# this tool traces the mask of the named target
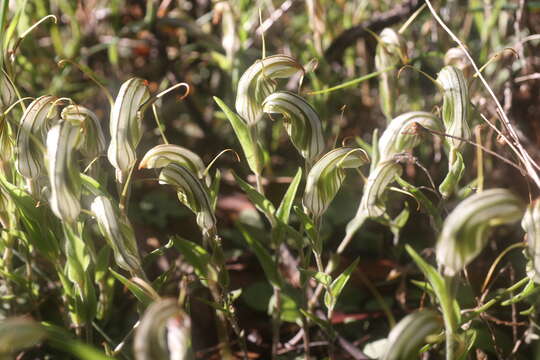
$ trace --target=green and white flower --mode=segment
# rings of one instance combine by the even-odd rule
[[[116,178],[118,182],[123,183],[128,174],[134,166],[136,162],[136,149],[140,141],[142,134],[141,106],[150,98],[150,93],[144,80],[137,78],[131,78],[122,84],[118,95],[114,103],[110,119],[110,129],[111,141],[109,146],[107,155],[110,162],[116,170]]]
[[[277,83],[275,79],[282,78],[288,78],[294,75],[304,73],[303,67],[294,59],[288,56],[279,54],[271,56],[258,60],[246,70],[239,80],[235,107],[239,115],[249,124],[253,124],[258,121],[262,112],[262,103],[268,96],[276,90]]]
[[[347,147],[342,147],[333,150],[327,153],[313,165],[307,177],[306,187],[303,199],[303,203],[309,212],[314,217],[319,217],[325,212],[340,188],[345,178],[345,169],[350,168],[357,168],[369,162],[369,158],[365,151],[359,148]]]
[[[35,100],[27,107],[22,116],[17,137],[16,152],[17,152],[16,167],[19,173],[26,178],[31,179],[37,178],[41,172],[43,164],[43,143],[45,140],[47,132],[52,124],[58,120],[58,113],[54,107],[57,97],[47,95],[39,97]]]
[[[461,202],[448,216],[445,221],[436,246],[436,255],[438,264],[443,266],[445,275],[452,276],[465,268],[483,249],[487,243],[490,227],[516,222],[522,218],[525,207],[519,198],[506,189],[491,189],[473,195]]]
[[[319,116],[307,101],[301,97],[293,93],[284,91],[278,91],[270,95],[264,100],[262,112],[272,114],[282,114],[285,128],[293,144],[307,161],[312,162],[321,154],[324,149],[324,142],[321,123]]]

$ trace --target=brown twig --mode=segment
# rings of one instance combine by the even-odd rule
[[[526,327],[530,325],[526,322],[521,322],[507,321],[499,319],[487,313],[484,313],[480,316],[483,318],[498,325],[500,325],[512,327]]]
[[[515,168],[522,173],[526,171],[517,164],[480,144],[464,138],[455,136],[445,133],[426,128],[419,124],[420,123],[415,123],[416,130],[421,131],[425,131],[430,133],[436,135],[447,137],[463,141],[469,144],[479,148],[485,152],[495,157],[509,165]]]
[[[406,18],[415,12],[423,3],[419,0],[407,0],[388,11],[383,13],[376,13],[363,23],[352,27],[344,31],[334,39],[330,45],[325,51],[325,57],[328,62],[341,62],[344,53],[347,48],[355,44],[358,40],[370,35],[369,31],[377,33],[383,29],[399,22]]]

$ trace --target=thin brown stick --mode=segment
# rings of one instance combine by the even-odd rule
[[[341,62],[345,51],[349,47],[355,44],[359,40],[369,35],[368,29],[372,32],[376,33],[403,20],[413,14],[423,3],[418,0],[407,0],[388,11],[383,13],[374,14],[370,19],[358,25],[352,27],[344,31],[334,39],[330,46],[325,51],[325,58],[330,62]]]
[[[495,157],[518,170],[522,173],[526,171],[517,164],[506,158],[487,148],[486,147],[475,142],[464,138],[451,135],[446,133],[428,129],[424,127],[418,123],[415,123],[417,129],[421,129],[421,131],[425,131],[430,133],[436,135],[447,137],[463,141],[469,144],[479,148],[485,152]]]

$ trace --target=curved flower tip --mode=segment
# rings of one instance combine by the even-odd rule
[[[27,107],[22,116],[16,142],[16,151],[17,155],[16,164],[17,171],[26,178],[33,179],[39,176],[41,172],[43,164],[43,157],[42,144],[45,140],[47,131],[51,124],[58,120],[58,114],[54,105],[58,98],[54,96],[46,95],[36,99]]]
[[[499,188],[487,190],[477,193],[462,201],[449,215],[445,221],[436,246],[436,257],[439,264],[444,266],[444,273],[448,276],[453,276],[467,266],[483,249],[487,243],[488,237],[488,231],[491,227],[515,222],[522,218],[525,207],[522,201],[508,190]]]
[[[76,105],[68,105],[61,111],[61,118],[67,121],[80,124],[83,134],[82,143],[80,146],[80,150],[83,156],[87,158],[92,159],[98,156],[104,152],[106,148],[106,142],[100,120],[94,112],[84,106]]]
[[[122,183],[127,174],[135,164],[136,160],[136,149],[142,136],[141,132],[142,122],[139,109],[151,97],[145,80],[138,78],[132,78],[123,83],[113,106],[110,119],[110,129],[111,141],[108,149],[107,156],[110,162],[116,170],[116,177],[118,182]]]
[[[284,126],[292,142],[304,158],[310,162],[319,156],[324,149],[324,141],[321,122],[319,116],[307,101],[301,97],[293,93],[284,91],[278,91],[268,96],[263,102],[262,112],[273,114],[281,114],[284,119]]]
[[[51,209],[55,215],[64,221],[70,223],[76,220],[81,210],[81,206],[80,202],[82,181],[80,177],[80,171],[73,156],[78,147],[80,130],[79,126],[63,120],[49,130],[47,137],[47,157],[49,170],[50,194],[49,200]]]
[[[359,167],[369,162],[369,158],[366,152],[359,148],[349,147],[342,147],[333,150],[324,155],[321,159],[317,161],[311,169],[307,177],[306,189],[304,195],[303,204],[314,217],[320,217],[326,210],[334,198],[344,181],[346,168],[354,168]]]
[[[422,346],[428,343],[428,337],[439,333],[443,328],[443,319],[435,312],[431,310],[422,310],[406,316],[392,329],[387,339],[386,351],[381,360],[400,360],[415,359],[419,358],[419,352]]]
[[[276,79],[281,78],[289,78],[299,73],[304,74],[305,70],[296,60],[289,56],[280,54],[271,56],[258,60],[246,70],[240,79],[238,84],[236,101],[235,106],[238,113],[249,124],[253,124],[258,121],[262,112],[262,104],[266,97],[275,91],[277,86]]]
[[[462,71],[456,67],[450,65],[444,67],[439,73],[436,80],[443,89],[443,102],[442,115],[447,134],[460,138],[467,139],[471,138],[471,130],[469,124],[470,110],[468,85]],[[452,138],[447,138],[446,141],[452,148],[460,149],[464,144],[463,140]]]
[[[392,159],[394,155],[406,151],[410,151],[420,144],[422,137],[422,133],[417,130],[418,125],[424,128],[440,132],[444,129],[441,123],[432,113],[421,111],[412,111],[400,115],[394,118],[390,123],[379,140],[378,146],[380,159],[381,162]]]
[[[191,318],[182,310],[174,299],[160,299],[153,303],[147,308],[135,333],[133,346],[136,360],[172,359],[179,360],[185,360],[190,359],[191,339]]]
[[[198,175],[203,175],[205,168],[203,161],[197,154],[186,148],[178,145],[170,144],[162,144],[154,147],[147,152],[140,161],[139,169],[145,168],[149,169],[156,168],[162,168],[171,163],[176,163],[190,169]]]

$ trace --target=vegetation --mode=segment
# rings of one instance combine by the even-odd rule
[[[456,2],[326,1],[130,1],[4,0],[0,2],[0,224],[0,358],[11,359],[395,359],[527,359],[539,357],[538,294],[540,279],[540,129],[538,125],[538,31],[536,2],[475,1]]]

